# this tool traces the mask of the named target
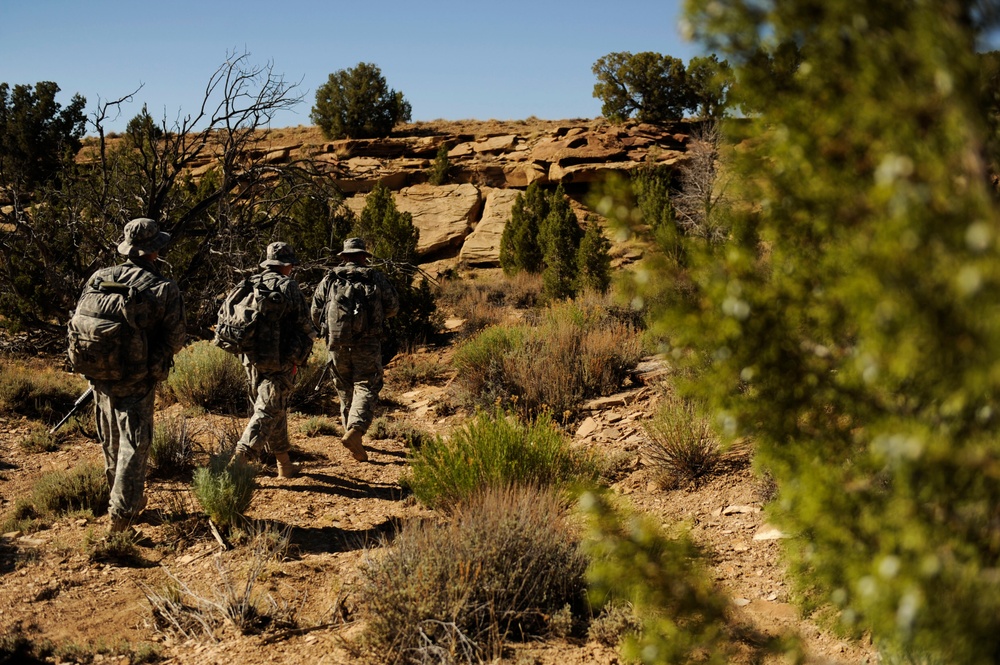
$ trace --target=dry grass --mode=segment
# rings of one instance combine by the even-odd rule
[[[72,406],[75,401],[87,388],[87,383],[82,377],[54,369],[51,365],[38,362],[15,362],[0,360],[0,412],[13,413],[31,418],[55,422]]]
[[[153,437],[150,448],[148,461],[151,476],[161,478],[174,478],[184,475],[193,468],[196,451],[194,441],[189,430],[188,418],[181,416],[161,419],[155,423]]]
[[[740,443],[725,449],[721,446],[710,422],[702,410],[692,401],[683,399],[665,387],[662,400],[653,416],[644,426],[649,440],[643,451],[661,486],[671,488],[687,483],[697,483],[713,474],[721,467],[747,460],[748,446]]]
[[[455,394],[460,404],[476,407],[487,407],[498,401],[512,403],[518,411],[529,416],[548,411],[560,417],[572,416],[584,398],[612,394],[621,388],[628,374],[645,353],[640,332],[630,323],[610,314],[612,310],[606,301],[591,296],[580,300],[556,303],[540,313],[536,324],[524,323],[508,326],[491,326],[457,347],[453,361],[456,369]]]
[[[522,273],[509,278],[499,270],[487,271],[481,276],[468,279],[447,280],[442,283],[436,295],[438,307],[465,321],[460,333],[464,337],[468,337],[490,326],[508,323],[519,318],[515,310],[532,310],[540,304],[542,285],[541,276]]]
[[[382,556],[369,555],[362,569],[361,603],[368,618],[363,642],[381,663],[478,662],[500,657],[505,641],[549,633],[551,619],[567,606],[581,608],[585,565],[566,517],[564,504],[551,492],[535,489],[492,489],[476,495],[448,523],[420,522],[405,528]]]
[[[167,569],[168,583],[156,590],[139,583],[151,607],[154,627],[162,632],[194,640],[218,641],[220,628],[233,628],[241,634],[255,634],[268,630],[281,630],[296,627],[300,599],[284,600],[260,590],[259,582],[266,578],[265,571],[272,562],[282,557],[288,546],[288,532],[272,533],[268,528],[247,539],[249,543],[244,561],[237,560],[227,565],[220,556],[216,556],[214,583],[207,593],[198,593]]]

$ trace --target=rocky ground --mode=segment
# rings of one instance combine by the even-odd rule
[[[432,515],[401,488],[398,480],[407,467],[407,448],[396,440],[368,440],[371,459],[367,464],[354,462],[335,436],[305,436],[302,425],[307,416],[295,415],[289,424],[301,475],[294,480],[277,480],[272,466],[265,468],[249,516],[289,531],[291,543],[284,560],[267,563],[257,585],[294,622],[295,628],[276,627],[257,635],[242,635],[232,629],[186,639],[154,630],[148,592],[165,589],[171,577],[208,597],[228,576],[238,580],[251,561],[252,546],[244,545],[225,551],[206,526],[185,481],[150,480],[148,505],[139,527],[143,535],[140,560],[127,564],[91,561],[85,544],[107,528],[107,519],[72,515],[35,534],[6,533],[0,542],[0,635],[19,629],[31,639],[78,646],[96,662],[128,662],[125,658],[92,654],[101,645],[154,643],[167,663],[343,663],[358,659],[351,646],[363,620],[354,609],[352,594],[362,559],[407,521]],[[759,662],[758,646],[770,635],[798,635],[809,663],[861,663],[875,660],[870,645],[838,639],[826,627],[802,616],[793,604],[780,555],[782,535],[766,524],[761,501],[766,494],[744,461],[700,485],[663,491],[642,454],[645,438],[642,424],[652,411],[668,368],[652,359],[644,367],[644,381],[618,395],[593,401],[571,433],[575,445],[595,448],[616,460],[619,472],[613,488],[667,525],[684,522],[707,551],[714,578],[731,599],[733,617],[746,628],[741,662]],[[1,512],[7,512],[16,498],[26,495],[42,473],[101,459],[97,444],[81,438],[49,454],[25,452],[18,443],[28,432],[27,422],[3,417],[0,432],[5,441],[0,478]],[[385,418],[431,433],[446,433],[465,417],[448,405],[448,372],[433,384],[404,387],[394,383],[392,364],[388,369]],[[552,640],[514,645],[507,662],[549,664],[618,663],[616,650],[585,640]],[[222,429],[242,424],[202,415],[189,419],[190,432],[208,448]],[[424,361],[447,363],[448,346],[420,350]],[[179,405],[158,410],[158,419],[180,414]],[[763,662],[783,662],[778,656],[766,656]]]

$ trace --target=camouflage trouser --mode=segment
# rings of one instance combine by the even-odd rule
[[[151,387],[126,396],[116,396],[94,389],[95,419],[98,437],[104,451],[106,476],[111,490],[109,512],[112,518],[134,519],[141,509],[148,456],[153,434],[153,418],[155,390]]]
[[[290,448],[287,424],[287,405],[294,386],[294,375],[292,370],[275,372],[260,372],[251,364],[244,364],[250,382],[251,394],[254,404],[254,412],[246,426],[237,445],[237,450],[245,453],[251,450],[259,452],[263,449],[273,454],[287,452]]]
[[[366,433],[374,417],[374,410],[383,382],[383,372],[380,341],[376,339],[351,346],[334,346],[330,348],[329,355],[334,382],[340,401],[342,423],[346,429],[356,428]]]

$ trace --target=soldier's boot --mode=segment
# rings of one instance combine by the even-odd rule
[[[343,445],[350,451],[352,456],[356,461],[363,462],[368,461],[368,455],[362,443],[363,433],[361,429],[355,428],[350,428],[341,440]]]
[[[228,463],[226,468],[231,468],[237,466],[242,466],[248,464],[248,458],[245,452],[241,449],[237,449]]]
[[[291,462],[289,455],[286,451],[281,453],[275,453],[275,457],[278,471],[278,477],[281,478],[286,479],[295,477],[299,472],[299,468]]]
[[[131,521],[130,519],[122,517],[116,517],[112,516],[109,531],[110,534],[123,532],[129,529]]]

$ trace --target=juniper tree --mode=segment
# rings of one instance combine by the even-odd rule
[[[712,403],[722,432],[754,439],[758,464],[775,476],[779,490],[770,514],[792,537],[787,542],[793,569],[816,601],[834,603],[844,624],[869,631],[882,650],[927,662],[982,663],[1000,659],[1000,581],[994,572],[1000,555],[998,395],[1000,384],[1000,222],[981,157],[985,134],[975,78],[974,40],[997,19],[994,4],[966,0],[915,3],[897,0],[866,4],[842,0],[760,3],[753,0],[690,0],[689,21],[709,49],[725,54],[737,71],[736,103],[754,113],[727,128],[742,144],[731,160],[739,197],[711,214],[724,216],[732,231],[722,246],[691,238],[685,241],[695,295],[666,316],[678,359],[689,358],[703,369],[689,389]]]
[[[593,217],[586,221],[586,227],[577,254],[578,278],[578,288],[582,290],[589,289],[605,294],[611,285],[610,258],[610,242],[605,236],[601,226]]]
[[[539,243],[542,247],[544,267],[542,271],[543,291],[550,299],[572,298],[576,293],[578,269],[577,261],[579,248],[583,233],[561,185],[549,195],[549,211],[542,222],[539,232]]]
[[[388,87],[386,80],[378,66],[372,63],[359,62],[356,66],[331,73],[326,83],[316,89],[316,103],[311,112],[311,118],[328,138],[371,138],[388,136],[397,123],[410,121],[412,108],[402,93]]]
[[[443,143],[439,148],[428,175],[428,182],[433,185],[442,185],[447,183],[450,166],[448,154],[450,149],[447,144]]]
[[[543,251],[539,241],[539,230],[549,211],[549,199],[544,189],[535,181],[528,186],[524,193],[518,195],[512,207],[510,219],[504,229],[501,239],[499,260],[505,274],[512,275],[522,271],[532,273],[541,272],[543,265]]]
[[[634,116],[641,122],[659,123],[681,119],[685,110],[692,106],[691,92],[687,79],[687,71],[682,60],[674,57],[653,52],[643,52],[635,54],[628,52],[615,52],[601,57],[593,65],[592,70],[598,80],[593,89],[593,97],[602,100],[602,115],[613,122],[622,122]]]
[[[398,210],[392,192],[379,182],[365,198],[365,205],[354,226],[352,234],[365,239],[369,250],[376,257],[374,263],[383,270],[398,293],[400,302],[399,314],[385,322],[386,338],[383,342],[383,360],[387,362],[400,348],[425,341],[434,331],[431,318],[436,308],[429,284],[424,276],[415,282],[419,230],[413,224],[411,213]]]

